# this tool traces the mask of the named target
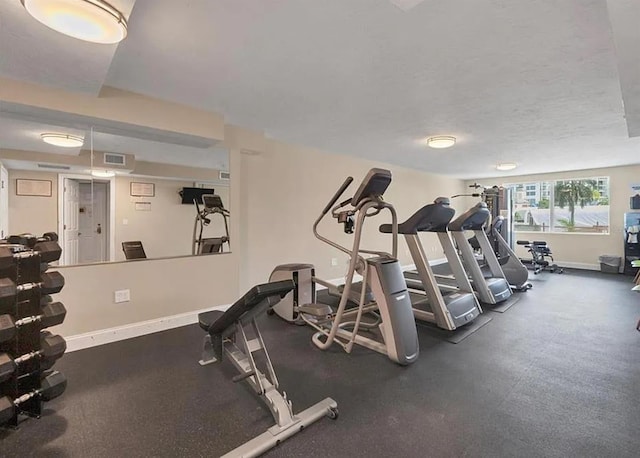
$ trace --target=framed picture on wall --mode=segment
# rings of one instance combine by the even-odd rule
[[[130,182],[130,196],[137,197],[155,197],[155,183]]]
[[[19,179],[18,179],[16,179],[16,196],[27,196],[52,197],[52,181],[48,180]]]

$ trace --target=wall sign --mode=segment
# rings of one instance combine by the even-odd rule
[[[130,185],[130,196],[141,197],[155,197],[155,184],[151,183],[131,182]]]
[[[136,202],[135,205],[135,210],[138,211],[151,211],[151,202]]]
[[[48,180],[17,179],[16,180],[16,195],[21,196],[27,196],[52,197],[52,181]]]

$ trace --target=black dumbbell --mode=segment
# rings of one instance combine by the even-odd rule
[[[40,286],[41,290],[41,294],[46,295],[50,294],[54,294],[60,292],[64,286],[65,280],[63,276],[57,270],[52,272],[41,273],[41,280]]]
[[[3,302],[14,299],[17,293],[20,292],[30,290],[36,288],[40,288],[42,296],[46,296],[60,292],[64,286],[65,282],[64,277],[57,271],[51,272],[41,272],[41,281],[36,283],[26,283],[16,286],[14,282],[8,278],[0,278],[0,302]]]
[[[42,239],[48,241],[53,241],[57,242],[59,240],[58,235],[56,232],[47,232],[43,234]]]
[[[0,246],[0,268],[6,268],[11,266],[15,258],[19,257],[34,256],[39,254],[41,259],[41,263],[48,263],[56,261],[61,257],[62,249],[56,240],[51,240],[43,238],[38,238],[26,239],[25,236],[11,236],[6,240],[11,244]],[[27,249],[32,249],[32,253]]]
[[[64,320],[66,316],[66,309],[62,303],[58,302],[46,303],[42,308],[42,314],[35,316],[26,317],[15,321],[10,314],[0,315],[0,342],[3,342],[14,337],[17,328],[33,323],[38,322],[42,328],[45,328],[61,324]]]
[[[0,302],[6,299],[9,300],[15,298],[16,292],[16,286],[14,282],[9,278],[0,278]]]
[[[41,383],[41,388],[34,390],[19,397],[13,400],[7,396],[0,398],[0,425],[4,424],[11,420],[17,412],[21,411],[20,405],[33,399],[38,397],[44,401],[49,401],[63,394],[67,385],[67,381],[62,373],[55,371],[43,379]]]
[[[8,380],[20,365],[37,358],[41,360],[40,367],[41,370],[49,370],[57,360],[62,357],[66,350],[66,342],[64,338],[59,335],[56,335],[46,332],[41,334],[40,345],[42,349],[30,352],[14,359],[13,359],[6,353],[0,353],[0,383]]]
[[[0,269],[5,269],[11,267],[17,259],[22,259],[39,255],[36,252],[29,250],[23,245],[11,244],[0,245]]]
[[[11,244],[17,244],[25,246],[30,248],[30,244],[35,244],[36,236],[32,234],[28,233],[24,233],[17,235],[12,235],[7,238],[7,242]]]
[[[26,283],[16,286],[17,292],[26,291],[35,288],[40,288],[42,295],[54,294],[60,292],[64,286],[65,282],[64,277],[57,270],[52,272],[41,273],[41,281],[36,283]]]
[[[7,242],[11,244],[18,244],[23,245],[29,248],[34,248],[35,245],[40,242],[51,242],[49,241],[58,242],[58,237],[57,233],[53,232],[45,232],[42,237],[37,237],[30,233],[25,233],[17,235],[12,235],[7,238]]]
[[[56,240],[45,240],[37,239],[37,242],[32,248],[34,251],[40,254],[42,263],[46,263],[53,262],[59,260],[61,256],[62,250],[60,246]]]

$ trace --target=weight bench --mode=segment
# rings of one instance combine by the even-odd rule
[[[205,365],[222,360],[224,354],[228,357],[240,373],[232,379],[235,383],[245,379],[265,403],[274,417],[276,424],[260,435],[228,453],[223,457],[255,457],[267,451],[326,415],[334,419],[338,416],[337,404],[332,398],[326,398],[297,415],[293,413],[292,402],[288,400],[285,392],[278,392],[278,381],[264,342],[256,321],[256,317],[279,302],[284,296],[294,289],[295,283],[291,280],[256,285],[226,311],[212,311],[199,314],[199,326],[207,332],[200,364]],[[259,351],[263,352],[267,376],[259,370],[253,355]],[[254,338],[249,340],[245,331],[245,327],[252,327]]]

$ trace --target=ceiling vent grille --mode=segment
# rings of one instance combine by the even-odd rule
[[[70,166],[58,165],[46,164],[38,163],[36,167],[45,169],[64,170],[70,170],[71,168]]]
[[[222,180],[230,180],[230,172],[223,171],[219,171],[219,179]]]
[[[126,164],[126,157],[124,154],[108,153],[104,153],[104,164],[121,166],[125,166]]]

